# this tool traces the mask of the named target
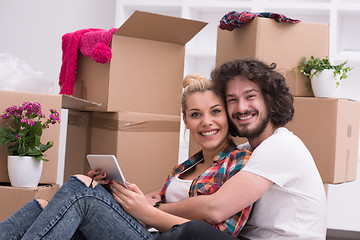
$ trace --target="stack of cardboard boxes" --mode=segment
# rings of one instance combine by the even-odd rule
[[[77,77],[74,89],[74,96],[94,102],[100,103],[102,107],[88,108],[91,113],[84,113],[74,117],[71,128],[78,130],[73,132],[68,131],[67,144],[75,143],[82,144],[81,156],[73,151],[67,151],[65,169],[72,169],[67,175],[74,174],[73,163],[80,161],[80,165],[85,164],[83,172],[88,172],[87,161],[79,158],[86,156],[82,153],[103,154],[111,154],[116,156],[126,179],[137,184],[145,193],[161,187],[171,169],[177,165],[178,158],[180,123],[180,100],[184,68],[185,44],[197,34],[207,23],[137,11],[113,34],[111,46],[112,58],[110,62],[105,64],[96,63],[93,59],[80,55],[78,61]],[[81,120],[88,126],[83,125],[82,134],[77,134],[81,129]],[[84,121],[86,114],[89,121]]]
[[[0,147],[0,182],[7,182],[6,186],[0,186],[0,191],[6,193],[8,197],[0,200],[1,206],[7,206],[8,210],[1,208],[0,222],[28,201],[35,197],[39,197],[50,199],[59,187],[56,183],[56,176],[59,169],[64,172],[64,182],[71,175],[79,173],[86,174],[89,168],[86,158],[86,154],[111,154],[116,156],[126,179],[130,182],[134,182],[146,193],[161,187],[171,169],[178,164],[179,139],[180,135],[180,101],[184,68],[185,44],[197,34],[207,23],[137,11],[114,33],[111,44],[112,58],[110,62],[105,64],[96,63],[93,59],[80,55],[78,59],[77,77],[74,88],[74,96],[46,95],[8,92],[12,96],[13,102],[1,102],[1,108],[16,104],[21,104],[22,100],[44,102],[44,109],[51,108],[61,109],[64,101],[83,99],[82,106],[68,108],[65,126],[66,130],[65,162],[64,166],[58,166],[59,144],[56,140],[64,129],[56,125],[44,132],[44,141],[52,139],[55,143],[53,148],[47,152],[47,156],[50,160],[44,167],[40,183],[47,185],[32,189],[17,189],[10,187],[7,173],[5,148]],[[18,204],[13,204],[17,196],[21,196]],[[43,193],[44,187],[48,189],[45,198]],[[1,100],[9,98],[1,93]],[[29,196],[24,198],[29,191]]]
[[[310,57],[311,55],[322,58],[329,55],[329,26],[325,24],[302,22],[294,24],[276,22],[272,19],[264,18],[257,18],[244,26],[231,31],[218,29],[216,65],[239,58],[255,58],[269,64],[273,62],[277,64],[277,70],[283,73],[294,97],[295,114],[293,119],[286,127],[300,137],[311,152],[324,183],[331,184],[341,183],[355,180],[358,160],[359,120],[359,103],[351,100],[330,98],[315,98],[312,93],[307,90],[306,85],[308,78],[294,70],[301,62],[302,57]],[[194,152],[199,148],[192,142],[190,152]],[[236,139],[240,143],[247,139]]]

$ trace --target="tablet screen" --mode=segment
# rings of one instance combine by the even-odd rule
[[[125,179],[119,166],[116,157],[113,155],[101,155],[89,154],[91,155],[87,155],[87,158],[91,168],[94,169],[100,169],[102,173],[106,173],[107,175],[106,179],[112,180],[117,182],[123,186],[127,188]]]

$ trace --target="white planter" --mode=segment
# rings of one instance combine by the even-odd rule
[[[336,83],[338,80],[338,76],[336,80],[333,75],[333,70],[330,70],[326,69],[312,77],[311,82],[312,89],[315,97],[324,97],[339,98],[340,94],[340,86],[336,88]]]
[[[40,180],[41,175],[43,166],[43,160],[38,160],[32,157],[26,156],[8,156],[8,172],[11,184],[14,187],[37,187]]]

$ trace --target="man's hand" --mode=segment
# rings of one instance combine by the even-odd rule
[[[152,206],[155,205],[156,202],[161,201],[161,198],[159,194],[161,189],[157,189],[159,190],[156,190],[152,192],[146,194],[145,196],[148,201]]]

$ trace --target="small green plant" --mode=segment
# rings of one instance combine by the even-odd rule
[[[340,76],[338,80],[336,82],[336,87],[340,87],[340,80],[344,79],[348,77],[347,73],[354,68],[347,67],[344,66],[348,63],[346,61],[338,65],[332,65],[330,62],[328,57],[326,57],[322,59],[312,56],[308,59],[305,57],[301,58],[302,64],[298,65],[298,68],[302,74],[306,75],[309,79],[311,79],[320,72],[321,72],[326,69],[333,70],[334,78],[336,79],[337,76]]]
[[[48,118],[42,113],[40,104],[36,102],[35,103],[29,102],[25,102],[19,106],[13,106],[6,109],[5,112],[0,114],[1,118],[6,121],[6,127],[0,126],[0,142],[7,147],[7,152],[9,156],[30,156],[40,160],[48,161],[47,159],[43,158],[44,152],[53,146],[53,141],[46,142],[48,143],[43,145],[40,141],[44,129],[49,128],[49,124],[55,124],[60,122],[60,114],[54,109],[50,109],[50,114]],[[13,120],[9,122],[10,119]]]

